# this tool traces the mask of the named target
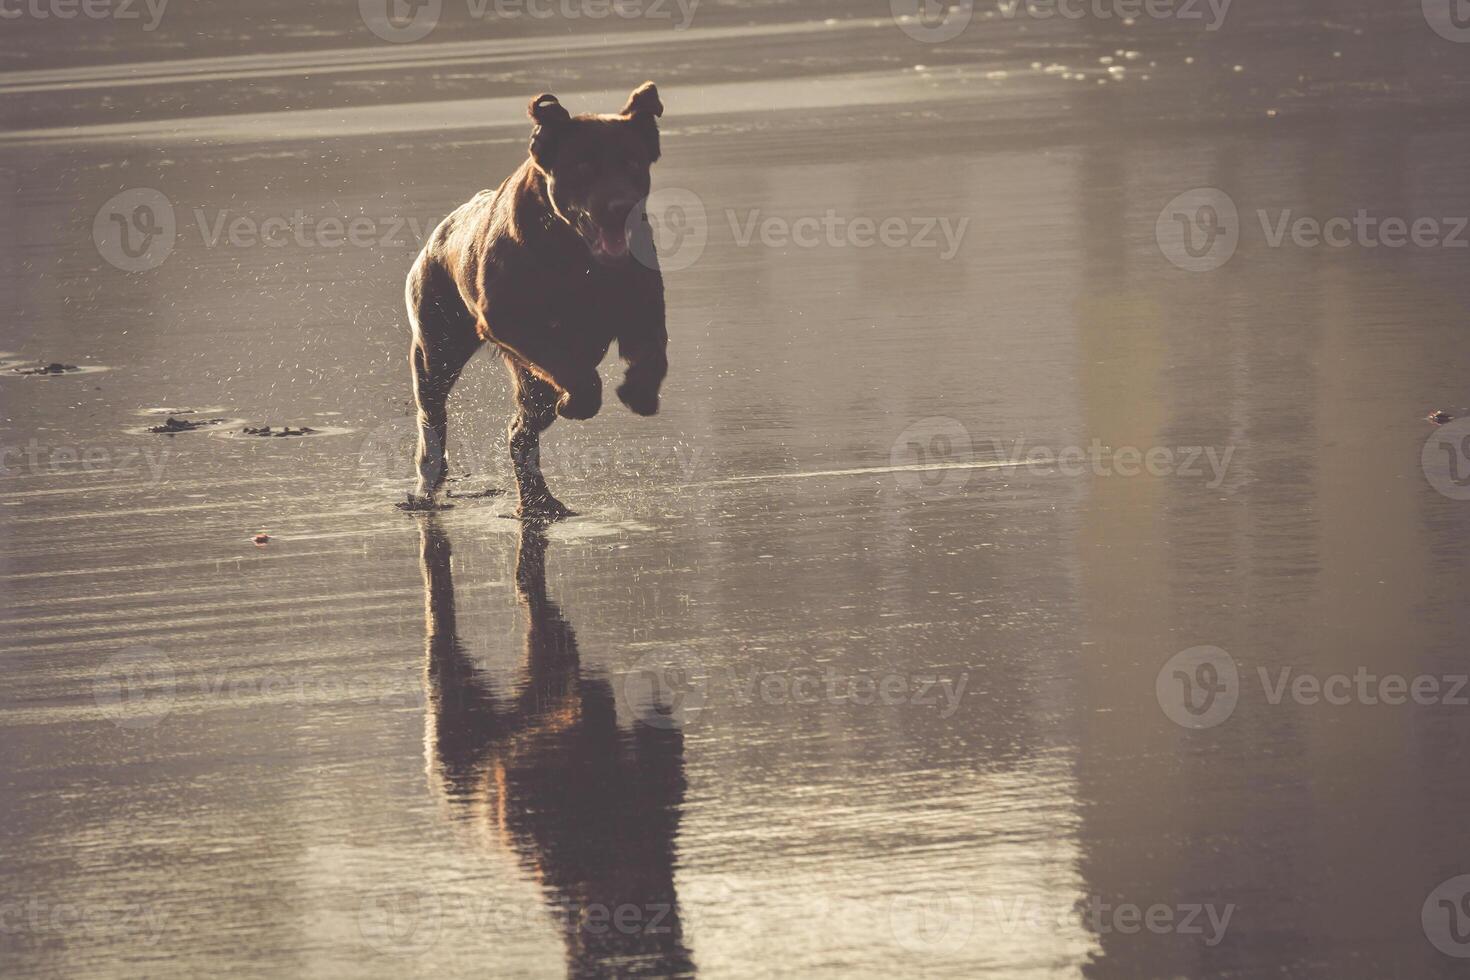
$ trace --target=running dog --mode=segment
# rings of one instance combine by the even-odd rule
[[[518,516],[552,520],[572,514],[549,490],[540,469],[539,435],[558,417],[589,419],[601,409],[602,385],[597,369],[614,339],[628,367],[616,395],[633,413],[655,415],[668,362],[663,285],[643,204],[650,190],[650,167],[661,156],[657,120],[664,111],[655,85],[647,81],[633,92],[617,115],[570,115],[553,94],[537,95],[527,110],[534,123],[527,160],[495,190],[482,191],[448,216],[435,230],[408,274],[405,297],[413,332],[411,359],[418,426],[416,491],[401,508],[430,509],[447,476],[447,398],[468,359],[487,342],[496,345],[513,378],[517,411],[509,426],[509,448],[518,491]]]

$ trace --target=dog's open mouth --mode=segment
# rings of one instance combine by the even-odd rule
[[[577,230],[595,258],[601,261],[619,261],[628,254],[628,231],[625,225],[608,228],[602,226],[586,214],[580,214],[576,223]]]

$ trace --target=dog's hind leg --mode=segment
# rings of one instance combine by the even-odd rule
[[[519,500],[516,512],[518,516],[530,518],[555,519],[569,516],[573,513],[550,493],[541,470],[539,435],[555,421],[561,392],[510,356],[506,362],[514,380],[516,413],[508,429],[509,450],[516,480]]]
[[[459,345],[433,350],[417,342],[412,349],[412,360],[418,434],[416,457],[417,478],[416,496],[427,503],[442,486],[448,476],[447,439],[447,399],[464,366],[478,345],[470,346]]]
[[[417,480],[415,497],[410,500],[410,505],[430,506],[435,493],[448,477],[447,439],[447,400],[466,363],[482,343],[475,332],[473,316],[465,309],[451,281],[421,263],[416,265],[408,284],[408,308],[413,330],[411,359],[418,437],[416,456]]]

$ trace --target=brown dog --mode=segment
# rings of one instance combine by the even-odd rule
[[[417,490],[404,507],[429,509],[446,476],[447,397],[469,358],[487,341],[497,345],[513,376],[517,410],[509,429],[509,447],[519,495],[518,515],[555,519],[572,513],[548,490],[539,465],[539,434],[559,416],[589,419],[601,409],[602,387],[597,368],[614,339],[628,367],[617,397],[638,415],[657,413],[659,388],[667,370],[663,285],[643,204],[650,187],[650,165],[660,157],[657,121],[663,110],[655,85],[648,81],[634,91],[618,115],[569,115],[552,94],[537,95],[528,108],[534,123],[528,159],[494,191],[482,191],[439,224],[408,274],[406,299],[413,332],[411,356],[419,429]]]

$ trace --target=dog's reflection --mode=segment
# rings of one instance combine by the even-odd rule
[[[512,849],[543,889],[566,942],[569,975],[575,977],[688,976],[695,970],[684,942],[673,879],[675,838],[685,790],[682,733],[635,724],[629,729],[618,727],[613,690],[607,680],[583,673],[574,631],[546,592],[545,561],[548,540],[541,525],[523,523],[516,561],[516,595],[525,612],[525,658],[515,696],[498,699],[459,641],[449,542],[434,516],[425,516],[422,526],[422,567],[426,592],[427,751],[430,779],[457,819],[474,822]]]

